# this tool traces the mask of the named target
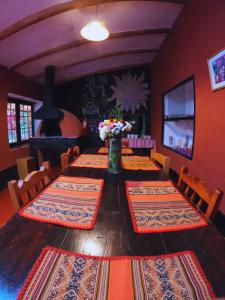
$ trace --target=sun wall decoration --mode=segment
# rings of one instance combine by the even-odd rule
[[[133,114],[137,110],[139,110],[143,106],[147,110],[147,103],[149,92],[149,84],[145,82],[145,76],[143,71],[140,76],[136,75],[132,75],[129,71],[126,75],[122,75],[122,77],[117,76],[113,76],[116,84],[110,87],[113,91],[113,95],[106,101],[111,101],[116,100],[118,106],[120,106],[121,110],[128,112],[130,109]]]

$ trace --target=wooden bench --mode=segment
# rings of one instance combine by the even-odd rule
[[[163,173],[168,176],[169,175],[170,161],[170,157],[164,155],[156,151],[156,149],[151,149],[151,158],[154,162],[155,161],[161,165],[163,170]]]
[[[41,167],[39,171],[33,171],[26,176],[24,180],[12,180],[8,182],[8,187],[11,199],[15,213],[25,204],[33,199],[36,195],[40,193],[51,180],[51,169],[50,162],[45,161],[47,162],[43,162]]]
[[[216,188],[212,194],[210,194],[203,181],[198,178],[193,177],[188,174],[188,168],[186,167],[182,167],[179,177],[178,183],[178,187],[188,200],[194,204],[197,208],[201,210],[204,215],[209,219],[213,219],[221,201],[224,193],[217,189]]]

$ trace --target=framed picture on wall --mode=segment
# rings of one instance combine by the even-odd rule
[[[208,60],[208,65],[210,76],[212,90],[215,90],[220,89],[225,87],[225,49],[224,49]]]

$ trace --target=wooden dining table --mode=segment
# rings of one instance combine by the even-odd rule
[[[78,253],[100,256],[146,256],[165,254],[189,250],[193,251],[197,257],[208,279],[211,283],[217,297],[225,297],[225,240],[223,236],[211,222],[205,227],[195,229],[171,232],[139,234],[134,232],[132,225],[125,189],[124,180],[164,180],[169,179],[160,171],[123,171],[118,175],[109,174],[107,170],[103,169],[68,167],[62,174],[72,176],[80,176],[96,178],[104,178],[104,185],[100,207],[95,226],[93,230],[78,230],[52,224],[43,223],[23,218],[17,212],[0,231],[0,300],[15,299],[19,292],[28,274],[40,253],[42,249],[47,245],[60,248]],[[84,153],[97,153],[98,148],[89,148]]]

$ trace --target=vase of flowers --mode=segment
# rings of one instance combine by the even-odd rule
[[[132,128],[131,124],[123,120],[120,120],[115,118],[113,119],[109,119],[105,120],[99,124],[98,128],[99,130],[100,138],[104,141],[108,140],[109,149],[108,153],[109,157],[109,161],[108,168],[109,173],[116,174],[121,172],[121,149],[122,145],[121,141],[122,137],[122,134],[131,130]]]
[[[121,136],[116,136],[118,137],[113,137],[109,138],[109,144],[108,159],[109,157],[108,164],[108,172],[114,174],[120,173],[122,169],[121,164]]]

